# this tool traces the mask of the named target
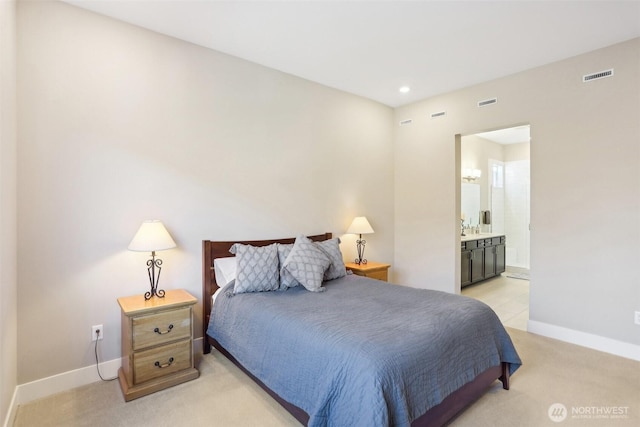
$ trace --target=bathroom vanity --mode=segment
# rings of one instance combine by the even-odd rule
[[[501,234],[488,234],[468,234],[465,236],[461,236],[461,287],[469,285],[498,275],[505,271],[506,249],[505,251],[506,236]]]

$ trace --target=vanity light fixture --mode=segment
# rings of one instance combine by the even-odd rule
[[[468,182],[474,182],[481,177],[481,170],[479,169],[464,169],[463,172],[462,179]]]
[[[155,257],[155,251],[170,249],[176,247],[176,244],[160,220],[148,220],[143,222],[128,247],[128,250],[146,252],[151,252],[151,258],[146,262],[150,284],[150,291],[145,293],[145,300],[149,300],[154,296],[161,298],[165,296],[165,291],[157,288],[161,270],[162,260]]]
[[[367,264],[367,260],[363,258],[366,241],[362,238],[362,234],[373,234],[374,232],[366,217],[362,216],[363,217],[356,217],[352,222],[347,231],[347,234],[358,234],[360,238],[356,241],[357,247],[358,257],[354,262],[359,265],[363,264]]]

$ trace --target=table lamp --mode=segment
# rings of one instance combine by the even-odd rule
[[[130,251],[151,252],[151,258],[146,262],[150,284],[150,290],[144,294],[145,300],[149,300],[154,296],[161,298],[165,296],[165,291],[157,288],[161,270],[162,260],[155,257],[155,252],[176,247],[175,243],[161,221],[157,220],[146,220],[141,225],[128,247]]]
[[[360,217],[356,217],[352,222],[347,231],[348,234],[358,234],[360,238],[356,241],[357,247],[358,257],[355,261],[356,264],[366,264],[367,260],[363,258],[366,242],[366,241],[362,239],[362,234],[370,234],[375,233],[368,221],[366,217],[362,216]]]

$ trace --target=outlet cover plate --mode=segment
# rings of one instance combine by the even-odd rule
[[[102,340],[103,338],[104,330],[103,325],[93,325],[91,333],[92,333],[91,338],[92,341],[96,341],[96,335],[98,340]],[[99,335],[95,332],[99,330]]]

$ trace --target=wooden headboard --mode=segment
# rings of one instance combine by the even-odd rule
[[[287,239],[244,241],[228,241],[224,242],[203,240],[202,255],[203,255],[202,270],[203,284],[202,282],[203,330],[203,351],[205,354],[210,352],[210,343],[207,335],[207,331],[212,303],[211,299],[214,292],[219,288],[216,282],[215,277],[213,263],[214,259],[234,256],[229,251],[232,245],[236,243],[246,244],[254,246],[264,246],[275,243],[287,244],[291,244],[295,242],[295,238],[285,238]],[[332,239],[332,233],[324,233],[326,234],[307,236],[314,241],[322,241]]]

